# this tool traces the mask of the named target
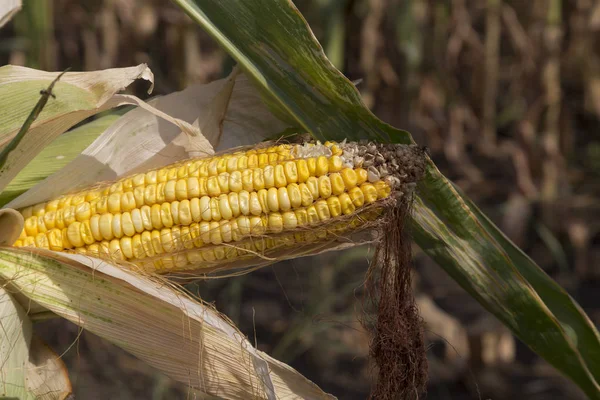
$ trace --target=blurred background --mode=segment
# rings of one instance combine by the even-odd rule
[[[367,105],[384,121],[411,132],[418,143],[428,146],[438,167],[470,196],[508,236],[575,297],[597,325],[600,316],[600,2],[592,0],[299,0],[295,1],[334,64],[351,80],[362,79],[359,88]],[[361,310],[362,285],[370,253],[367,247],[344,252],[286,262],[239,277],[198,283],[191,288],[227,315],[262,350],[291,365],[326,390],[342,399],[364,399],[369,392],[372,367],[367,363],[368,339],[357,320]],[[25,9],[0,32],[0,64],[18,64],[46,70],[94,70],[148,63],[156,77],[155,96],[179,90],[194,82],[208,82],[226,75],[234,61],[178,9],[165,0],[24,0]],[[416,296],[426,327],[430,365],[429,399],[584,399],[579,390],[523,345],[415,246]],[[176,399],[199,398],[184,385],[178,384],[119,349],[65,321],[51,320],[36,326],[42,337],[65,359],[78,399]],[[132,92],[145,99],[145,84],[133,85]]]

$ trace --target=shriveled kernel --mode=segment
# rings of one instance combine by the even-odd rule
[[[267,191],[267,199],[268,209],[273,212],[275,212],[279,210],[279,208],[278,189],[273,187]]]
[[[360,187],[364,195],[364,199],[367,204],[374,203],[377,199],[377,190],[372,184],[366,183],[360,186]]]
[[[356,208],[351,198],[348,193],[342,193],[338,198],[340,203],[342,214],[346,215],[350,214],[354,212]]]
[[[142,259],[146,257],[146,253],[144,250],[144,246],[142,243],[142,235],[138,234],[131,238],[131,244],[133,256],[132,257],[136,259]],[[149,232],[145,232],[149,237],[150,233]]]
[[[252,216],[251,218],[250,216],[250,233],[253,235],[260,235],[264,234],[266,226],[265,221],[260,217],[256,216]]]
[[[67,226],[76,221],[75,214],[75,206],[69,206],[65,208],[64,209],[63,214],[63,218],[65,225],[66,226]]]
[[[242,237],[246,236],[250,234],[250,219],[245,216],[241,216],[236,219],[236,224],[239,231],[240,236]]]
[[[209,176],[207,180],[207,191],[209,196],[217,196],[221,194],[221,191],[220,186],[218,182],[218,177],[216,176]]]
[[[121,221],[121,213],[113,215],[112,220],[112,226],[113,234],[115,238],[121,238],[123,235],[123,233]]]
[[[217,176],[217,180],[219,187],[220,193],[228,193],[230,190],[230,178],[231,178],[230,174],[226,173],[222,173]]]
[[[44,225],[45,225],[48,230],[55,228],[56,224],[56,211],[52,210],[50,211],[46,211],[46,212],[43,216]]]
[[[30,247],[35,246],[35,237],[29,236],[28,236],[24,239],[23,240],[23,246]],[[64,230],[63,237],[63,242],[66,235],[66,230]]]
[[[321,176],[326,175],[329,171],[329,161],[327,157],[323,156],[319,156],[317,159],[316,169],[315,172],[316,176]]]
[[[295,213],[291,211],[287,211],[282,214],[283,222],[283,227],[286,229],[294,229],[298,226],[298,221]]]
[[[302,196],[299,185],[295,183],[292,183],[287,186],[287,190],[290,203],[291,207],[293,208],[297,208],[301,206],[302,204]]]
[[[220,226],[219,222],[212,221],[214,222],[210,222],[210,229],[209,233],[210,239],[210,243],[217,245],[222,243],[223,240],[221,235]]]
[[[135,198],[134,193],[130,191],[131,192],[126,192],[121,194],[121,212],[128,211],[130,211],[136,208],[136,202]]]
[[[157,188],[156,184],[151,184],[147,186],[146,185],[144,192],[144,203],[149,206],[156,204],[156,194]]]
[[[70,242],[76,247],[81,247],[85,245],[85,243],[82,238],[80,229],[81,227],[81,222],[76,221],[70,225],[67,229],[67,236]]]
[[[219,227],[220,231],[220,235],[223,242],[227,243],[232,241],[232,230],[230,222],[227,220],[222,220]]]
[[[190,211],[192,219],[195,222],[199,222],[202,218],[202,214],[200,206],[200,199],[198,198],[192,198],[190,201]]]
[[[145,179],[145,174],[141,173],[134,176],[132,180],[133,182],[134,187],[143,186],[147,183]]]
[[[219,211],[222,219],[228,220],[232,218],[233,217],[233,213],[230,206],[229,201],[228,195],[224,194],[223,194],[219,196]]]
[[[357,185],[360,185],[364,183],[368,180],[368,173],[365,169],[361,168],[357,168],[355,171],[357,175]]]
[[[114,239],[109,242],[109,247],[110,255],[112,258],[119,259],[124,259],[124,257],[120,247],[120,243],[118,239]]]
[[[38,230],[38,221],[37,217],[33,216],[31,216],[25,220],[25,230],[28,236],[32,236],[34,237],[39,233]]]
[[[133,257],[134,256],[133,252],[132,239],[131,237],[124,237],[120,239],[120,248],[122,252],[124,257],[129,259]]]
[[[180,201],[188,198],[188,194],[187,179],[180,179],[176,181],[175,189],[176,199]]]
[[[121,214],[121,225],[123,232],[124,235],[132,237],[136,232],[136,230],[134,226],[132,218],[132,214],[129,212],[125,212]]]
[[[274,187],[275,185],[274,167],[272,165],[268,165],[264,167],[263,173],[264,185],[266,189]]]
[[[161,205],[157,204],[154,204],[151,208],[151,221],[154,229],[161,229],[163,226],[161,212]]]
[[[122,193],[123,191],[123,183],[120,181],[113,183],[109,188],[109,194],[116,193]]]
[[[343,166],[343,161],[340,156],[336,155],[332,155],[328,160],[329,162],[329,173],[338,172],[342,170]]]
[[[268,155],[265,153],[263,153],[258,155],[259,166],[261,167],[266,166],[269,162]]]
[[[312,157],[307,159],[307,166],[309,171],[309,175],[311,176],[315,176],[316,175],[317,163],[317,158]]]
[[[180,224],[179,217],[179,204],[181,204],[177,201],[173,201],[172,203],[171,201],[171,215],[173,220],[173,224],[175,225],[179,225]]]
[[[231,156],[227,161],[227,172],[232,172],[238,169],[237,164],[237,160],[239,159],[235,156]]]
[[[357,186],[358,178],[357,173],[351,168],[345,168],[340,171],[340,174],[343,180],[347,190]]]
[[[258,166],[258,155],[256,154],[252,154],[248,153],[248,157],[247,168],[254,168]]]
[[[40,233],[35,236],[35,246],[39,248],[42,248],[49,249],[49,244],[47,236],[43,233]]]
[[[273,232],[274,233],[278,233],[282,231],[283,229],[283,218],[281,214],[277,212],[275,212],[268,215],[268,225],[269,231]]]
[[[298,178],[297,182],[301,183],[306,182],[310,175],[310,172],[308,166],[307,160],[303,159],[300,159],[296,161],[296,165]]]
[[[182,225],[186,226],[191,224],[192,220],[192,218],[190,206],[190,201],[188,200],[182,200],[179,204],[178,216],[179,222]]]
[[[329,176],[332,192],[334,195],[338,195],[345,192],[346,191],[346,187],[344,182],[343,179],[339,173],[331,173]]]
[[[391,193],[391,188],[386,182],[382,181],[378,181],[374,183],[375,190],[376,188],[378,198],[381,199],[388,198]]]
[[[232,216],[235,217],[239,216],[241,211],[240,208],[240,203],[242,203],[242,207],[248,207],[248,203],[249,195],[247,191],[241,191],[239,194],[234,192],[229,193],[228,198],[230,209],[231,207]]]
[[[211,199],[211,198],[207,196],[204,196],[200,198],[200,211],[202,216],[202,220],[206,221],[210,221],[212,218],[212,214],[210,205]]]
[[[279,205],[279,209],[282,211],[287,211],[291,209],[291,204],[287,188],[286,187],[282,187],[278,189],[277,197]]]
[[[200,196],[200,192],[199,181],[197,177],[190,177],[186,179],[187,192],[188,198],[192,199],[193,198],[197,198]]]
[[[108,212],[113,213],[117,213],[121,211],[121,193],[115,192],[117,193],[113,193],[108,196]]]
[[[259,199],[259,195],[255,192],[251,192],[249,195],[249,213],[245,213],[244,211],[246,211],[241,207],[240,206],[240,211],[245,215],[260,215],[262,212],[262,208],[261,203]]]
[[[315,207],[320,221],[324,221],[330,219],[331,217],[330,211],[326,200],[320,200],[316,202],[315,203]]]
[[[348,193],[355,207],[360,207],[364,205],[364,194],[362,190],[358,187],[356,187],[352,189]]]
[[[296,162],[292,161],[288,161],[283,164],[284,171],[287,184],[291,183],[295,183],[298,182],[299,177],[298,176],[298,170]]]
[[[302,183],[298,185],[301,197],[301,205],[305,207],[306,207],[313,203],[314,199],[312,193],[307,184],[303,183]]]
[[[301,208],[294,211],[294,212],[296,216],[297,224],[300,226],[306,225],[308,222],[308,214],[306,209],[305,208]]]
[[[48,241],[50,251],[51,250],[56,251],[60,251],[64,250],[63,242],[62,237],[62,231],[59,229],[50,229],[46,234]]]
[[[146,185],[155,184],[158,182],[157,176],[158,174],[156,170],[154,170],[147,172],[145,175],[145,183]]]
[[[318,179],[318,189],[319,195],[318,197],[325,199],[332,195],[332,189],[331,182],[328,176],[320,176]]]
[[[91,231],[90,222],[88,221],[83,221],[85,222],[81,222],[80,229],[81,236],[85,244],[89,245],[94,243],[95,239]]]
[[[136,208],[138,208],[145,204],[145,198],[144,194],[146,189],[142,186],[138,186],[134,188],[133,193],[133,194],[135,201]]]
[[[263,170],[262,168],[256,168],[252,170],[252,174],[253,188],[256,191],[260,190],[265,188],[265,183],[264,179]]]
[[[60,209],[56,211],[55,224],[56,227],[60,229],[61,229],[65,228],[64,217],[64,209]]]
[[[218,157],[217,162],[217,173],[219,173],[219,174],[227,171],[227,158],[225,157]]]
[[[165,253],[170,253],[174,251],[175,249],[175,245],[174,243],[172,234],[171,229],[165,228],[160,231],[160,241],[163,249]]]
[[[253,181],[253,173],[251,169],[246,169],[241,172],[242,188],[243,190],[248,191],[252,191],[254,190]]]
[[[320,220],[319,214],[316,207],[316,202],[315,205],[312,205],[306,208],[308,219],[308,224],[311,225],[319,224]],[[325,203],[324,201],[325,205],[326,207],[326,201]]]
[[[334,218],[340,216],[342,213],[341,209],[341,205],[338,197],[336,196],[332,196],[327,199],[327,204],[329,208],[330,214],[330,216]]]
[[[242,176],[242,175],[240,171],[235,171],[230,174],[229,179],[229,190],[233,192],[238,192],[242,190],[243,189]]]
[[[169,228],[173,226],[174,224],[173,218],[171,210],[171,204],[169,203],[163,203],[160,208],[161,218],[162,224],[164,227]]]
[[[248,157],[245,155],[243,155],[238,158],[238,164],[237,166],[240,171],[248,168]]]
[[[219,203],[218,198],[211,198],[210,201],[211,219],[215,221],[220,221],[222,218],[219,208]]]
[[[313,198],[314,199],[318,199],[320,195],[319,188],[319,179],[313,176],[312,176],[307,180],[306,184]]]
[[[147,230],[149,231],[153,229],[152,212],[152,208],[148,206],[142,206],[140,210],[141,220],[143,225],[143,229],[141,230]],[[137,226],[135,230],[138,230]]]

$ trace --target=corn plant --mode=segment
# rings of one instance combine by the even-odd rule
[[[331,397],[292,369],[253,348],[225,318],[155,273],[200,278],[204,274],[262,265],[280,260],[372,242],[384,243],[376,255],[383,265],[394,263],[405,269],[402,258],[409,254],[403,241],[402,223],[410,224],[416,243],[477,300],[542,357],[575,382],[590,398],[599,399],[600,345],[598,332],[578,304],[528,257],[510,242],[476,206],[443,176],[411,136],[380,121],[364,105],[356,88],[330,63],[298,10],[287,0],[173,0],[239,63],[228,78],[145,102],[117,92],[139,78],[154,80],[146,66],[84,73],[68,72],[55,81],[59,74],[9,66],[0,68],[0,124],[0,189],[2,193],[0,276],[2,283],[2,395],[33,398],[42,392],[59,398],[71,389],[54,355],[45,353],[50,384],[32,385],[28,377],[40,366],[30,365],[36,348],[31,322],[49,310],[113,342],[177,380],[206,394],[223,398],[327,398]],[[400,383],[411,370],[415,381],[424,377],[423,364],[409,366],[400,353],[372,350],[381,372],[372,397],[416,397],[424,382]],[[396,317],[414,304],[406,292],[405,280],[389,291],[382,290],[380,304],[395,304],[378,312],[388,323],[375,328],[406,329],[415,319]],[[138,106],[120,117],[105,117],[66,133],[69,128],[91,115],[125,104]],[[409,331],[410,350],[422,352],[419,326]],[[295,135],[279,143],[259,141],[287,136],[291,132],[309,133],[310,137]],[[393,276],[382,267],[382,288]],[[42,89],[45,108],[35,108]],[[383,225],[390,235],[376,236]]]

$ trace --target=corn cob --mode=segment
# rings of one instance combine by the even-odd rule
[[[58,251],[68,251],[129,261],[158,272],[173,272],[263,255],[282,250],[334,240],[349,232],[357,231],[376,220],[383,206],[410,190],[423,173],[423,152],[415,146],[356,143],[310,142],[302,144],[282,144],[259,148],[240,150],[207,158],[192,159],[94,187],[20,210],[25,219],[25,227],[15,246],[31,246]]]

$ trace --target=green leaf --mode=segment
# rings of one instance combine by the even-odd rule
[[[26,191],[41,181],[62,168],[70,162],[84,150],[105,130],[115,121],[121,116],[117,114],[109,114],[72,130],[61,135],[45,148],[24,168],[19,173],[4,190],[0,195],[0,206],[2,206]]]
[[[600,400],[600,343],[598,331],[573,299],[513,244],[475,207],[455,190],[449,181],[430,163],[425,178],[419,186],[419,197],[415,203],[414,229],[416,242],[445,269],[453,278],[529,346],[575,382],[591,398]],[[284,0],[201,0],[173,0],[218,41],[246,70],[279,110],[284,110],[300,125],[318,139],[334,140],[367,138],[404,143],[412,142],[411,136],[380,121],[362,103],[359,93],[349,81],[330,64],[303,18],[291,2]]]

